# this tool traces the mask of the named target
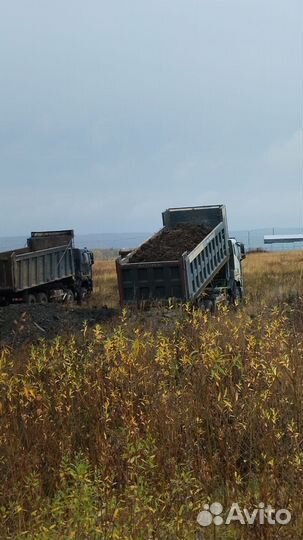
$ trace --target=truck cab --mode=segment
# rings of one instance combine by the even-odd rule
[[[79,289],[81,289],[81,297],[83,298],[91,293],[93,289],[93,280],[92,269],[94,262],[94,254],[90,251],[85,248],[83,249],[73,248],[75,268],[75,273],[76,281],[79,285]]]
[[[235,300],[242,299],[244,295],[243,278],[243,274],[241,261],[246,257],[244,244],[239,242],[234,238],[230,238],[229,240],[230,262],[229,260],[230,275],[230,279],[232,283],[232,287],[231,288],[234,301]]]

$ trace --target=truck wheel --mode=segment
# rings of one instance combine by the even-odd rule
[[[46,293],[42,292],[41,292],[37,294],[37,302],[40,304],[47,304],[48,302],[48,297]]]
[[[26,304],[32,304],[32,305],[37,303],[37,300],[35,295],[33,294],[29,294],[25,295],[24,299]]]
[[[84,287],[82,287],[80,292],[81,296],[81,300],[84,301],[88,296],[88,290]]]
[[[66,290],[64,298],[64,303],[69,304],[73,304],[75,299],[75,298],[74,294],[72,290],[68,289],[69,290]]]
[[[232,298],[232,302],[234,306],[238,306],[241,303],[242,299],[242,291],[240,286],[235,284],[233,289]]]
[[[210,299],[203,299],[203,300],[199,305],[199,306],[202,310],[207,312],[212,313],[214,312],[214,300]]]

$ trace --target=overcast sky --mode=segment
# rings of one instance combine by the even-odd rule
[[[0,4],[0,179],[1,188],[0,236],[25,234],[35,229],[74,227],[78,233],[136,231],[153,231],[160,225],[161,211],[172,206],[226,203],[231,230],[273,226],[303,226],[303,142],[302,119],[303,82],[303,1],[298,0],[90,0],[86,2],[75,0],[3,0]]]

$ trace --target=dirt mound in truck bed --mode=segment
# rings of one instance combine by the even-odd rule
[[[130,259],[129,262],[134,263],[143,262],[166,261],[178,260],[184,252],[193,250],[195,246],[201,242],[209,233],[211,229],[205,225],[187,224],[181,224],[170,229],[165,229],[158,235],[152,238],[142,245],[138,249]]]
[[[59,335],[73,334],[81,330],[85,320],[90,327],[103,322],[115,315],[115,310],[104,308],[90,308],[85,306],[77,307],[69,307],[58,304],[38,305],[34,305],[18,304],[0,308],[0,346],[9,346],[18,347],[25,344],[37,342],[41,338],[48,339],[52,339]]]

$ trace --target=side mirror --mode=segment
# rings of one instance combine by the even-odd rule
[[[94,260],[94,253],[92,252],[90,252],[90,259],[91,265],[93,265],[95,261]]]
[[[243,243],[240,243],[241,261],[242,260],[246,258],[245,247]]]

